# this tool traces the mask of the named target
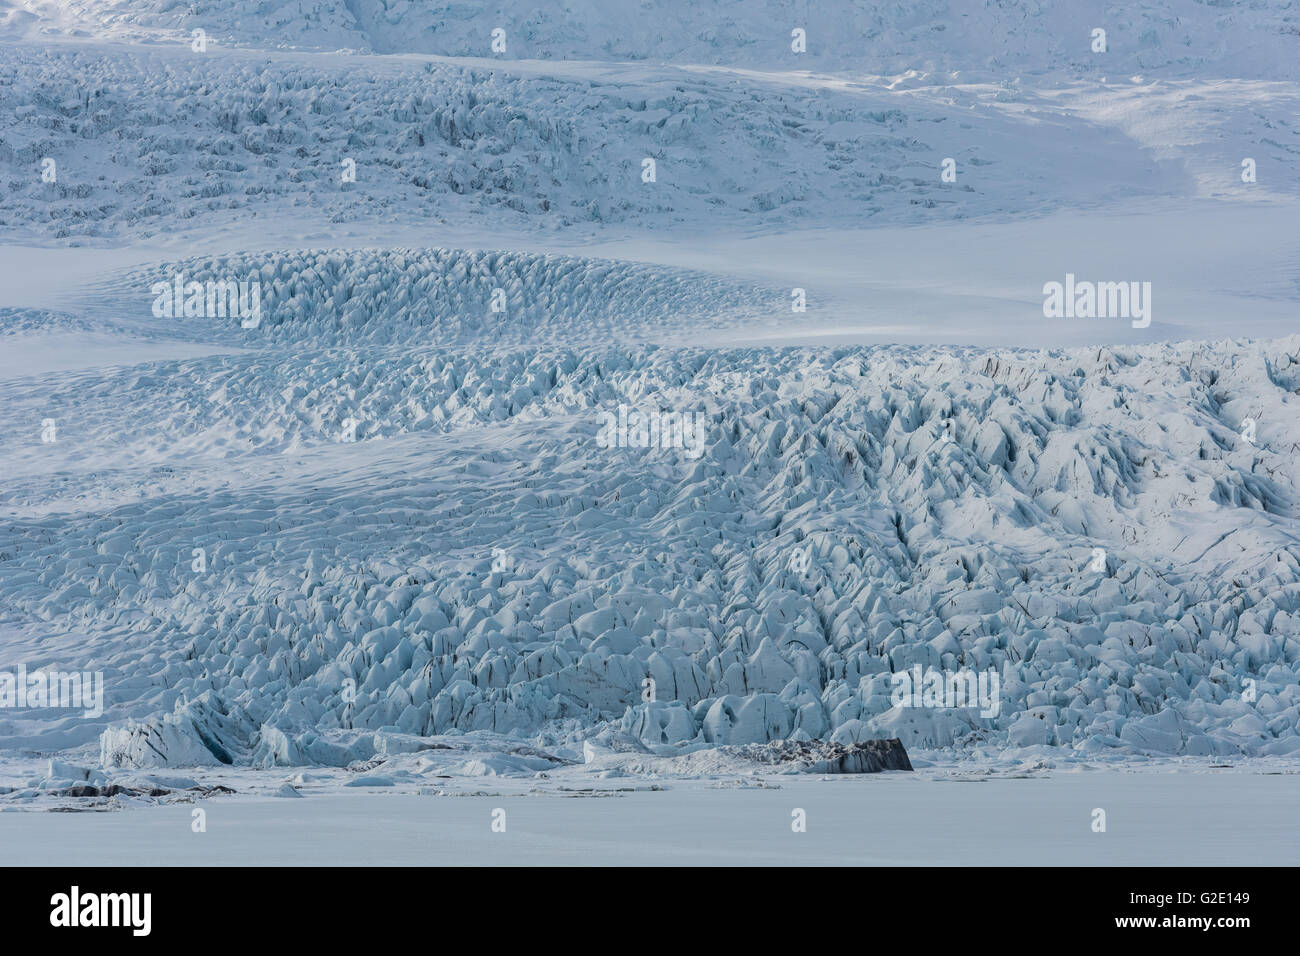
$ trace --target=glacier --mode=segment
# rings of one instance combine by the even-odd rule
[[[505,799],[582,795],[701,815],[716,795],[852,807],[863,794],[924,808],[946,782],[1040,780],[1074,801],[1087,791],[1173,793],[1190,777],[1219,808],[1234,806],[1220,771],[1263,794],[1300,754],[1300,366],[1295,224],[1300,207],[1300,13],[1285,1],[1065,5],[927,0],[910,4],[646,3],[478,4],[0,0],[0,465],[0,670],[102,674],[103,714],[12,699],[0,675],[0,810],[134,809],[161,816],[198,801],[240,813],[350,814],[360,801],[449,795],[486,812]],[[1065,277],[1142,289],[1142,319],[1044,308],[1045,290]],[[257,289],[257,322],[182,296],[159,311],[153,291],[229,281]],[[965,679],[984,699],[950,695]]]

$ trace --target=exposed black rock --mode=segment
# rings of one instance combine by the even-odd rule
[[[68,797],[110,797],[122,794],[130,796],[151,797],[166,796],[177,791],[159,787],[127,787],[116,784],[98,786],[87,784],[80,784],[48,791],[54,795]],[[211,787],[191,787],[187,790],[206,796],[218,793],[236,793],[233,789],[219,785]]]
[[[800,771],[810,773],[844,774],[871,773],[889,770],[913,771],[904,746],[899,738],[866,741],[849,745],[820,740],[808,741],[779,740],[768,743],[718,748],[757,763],[775,765],[797,765]]]

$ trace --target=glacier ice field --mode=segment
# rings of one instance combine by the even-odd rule
[[[869,742],[897,739],[925,781],[1088,775],[1294,777],[1300,739],[1300,9],[1285,0],[1052,4],[967,1],[695,4],[680,0],[458,5],[331,0],[175,4],[164,0],[0,1],[0,810],[121,809],[267,797],[453,794],[685,794],[797,787],[870,768],[892,782],[904,771]],[[1046,315],[1045,283],[1097,284],[1094,316],[1146,282],[1148,318]],[[42,673],[100,675],[102,707],[72,706],[18,682]],[[931,676],[965,675],[996,700],[953,699]]]

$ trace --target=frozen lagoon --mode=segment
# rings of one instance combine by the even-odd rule
[[[1294,865],[1300,861],[1300,773],[1276,761],[1246,761],[1219,770],[1204,762],[1157,762],[1119,768],[1009,771],[938,769],[847,776],[775,775],[648,782],[634,778],[549,781],[542,787],[513,777],[452,781],[445,789],[341,788],[331,778],[302,786],[305,799],[285,800],[266,795],[284,779],[283,772],[244,771],[234,785],[251,789],[190,803],[153,806],[122,804],[121,812],[0,812],[0,839],[8,865],[590,865],[1141,866]],[[192,810],[206,810],[206,833],[192,832]],[[806,811],[806,832],[792,832],[792,811]],[[493,810],[506,810],[506,832],[492,831]],[[1106,810],[1106,833],[1093,832],[1095,808]]]

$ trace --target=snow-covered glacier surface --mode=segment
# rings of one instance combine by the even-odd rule
[[[1016,861],[1116,862],[1066,835],[1100,805],[1131,814],[1127,862],[1232,860],[1231,846],[1293,861],[1296,840],[1267,840],[1294,804],[1300,737],[1300,290],[1294,224],[1300,211],[1300,16],[1289,4],[828,4],[794,17],[782,4],[572,3],[559,10],[354,2],[193,4],[0,0],[0,225],[0,810],[142,808],[103,842],[140,837],[197,801],[240,816],[244,856],[275,844],[273,821],[295,813],[328,828],[387,805],[395,820],[418,820],[425,797],[450,796],[438,845],[494,861],[457,822],[506,807],[541,827],[529,861],[565,858],[566,796],[601,797],[593,858],[618,857],[619,806],[633,808],[666,857],[734,862],[773,813],[786,832],[792,806],[845,830],[863,800],[894,816],[1023,829],[991,836]],[[1044,283],[1149,281],[1149,319],[1047,317]],[[961,862],[939,830],[919,860],[901,843],[772,849],[772,861]],[[16,849],[88,842],[65,813],[24,832],[0,812],[0,839]],[[57,673],[100,680],[98,703],[17,692],[16,678]],[[356,860],[422,852],[370,834],[348,850]],[[1212,814],[1225,842],[1178,843]],[[1107,27],[1105,58],[1088,46],[1094,26]],[[807,29],[807,54],[791,50],[791,28]],[[1024,778],[1051,795],[1021,797]]]
[[[375,760],[395,735],[508,734],[543,750],[525,769],[580,758],[586,738],[617,751],[667,758],[714,745],[898,737],[911,749],[978,755],[1045,746],[1075,757],[1288,755],[1300,749],[1300,601],[1295,408],[1300,382],[1300,340],[1042,352],[868,347],[835,349],[503,348],[474,352],[392,345],[310,346],[314,323],[273,329],[286,342],[225,355],[6,382],[5,436],[50,408],[68,423],[53,446],[7,441],[3,598],[15,622],[6,647],[30,666],[89,660],[106,673],[108,704],[101,718],[9,725],[27,748],[95,744],[103,767],[351,765]],[[1000,711],[895,704],[893,675],[913,669],[996,671]],[[628,417],[669,411],[691,423],[681,447],[621,447],[602,447],[601,427],[622,408]],[[1237,429],[1250,416],[1260,422],[1251,443]],[[357,440],[339,441],[350,418]]]

